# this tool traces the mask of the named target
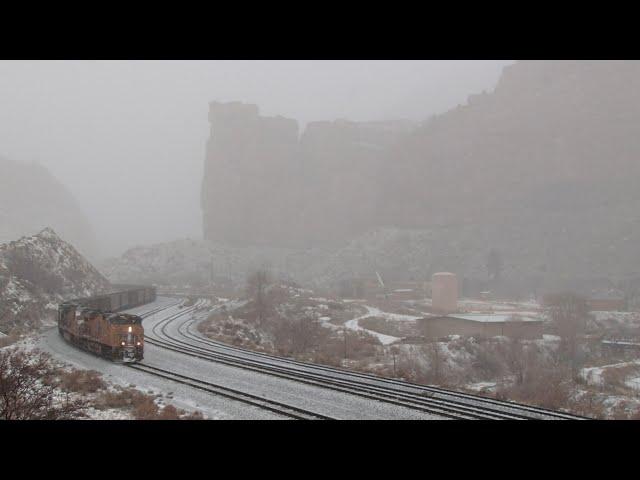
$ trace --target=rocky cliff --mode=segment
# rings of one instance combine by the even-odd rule
[[[57,303],[65,299],[88,296],[111,289],[110,284],[72,245],[62,240],[51,228],[46,228],[38,234],[0,245],[0,332],[7,334],[12,332],[33,329],[53,320],[57,309]]]
[[[409,129],[408,122],[376,122],[358,123],[341,120],[330,122],[311,122],[299,138],[297,121],[281,117],[266,117],[259,115],[258,106],[238,102],[226,103],[211,102],[209,116],[211,134],[208,142],[202,193],[204,235],[207,240],[228,242],[236,245],[313,246],[344,240],[368,227],[374,220],[375,179],[384,150]]]
[[[640,191],[636,185],[640,172],[640,62],[598,61],[525,61],[506,67],[494,92],[470,97],[468,104],[457,108],[426,123],[390,153],[380,172],[378,207],[380,223],[391,226],[430,229],[435,236],[450,240],[451,246],[440,254],[456,257],[454,268],[482,270],[481,253],[498,248],[507,260],[506,273],[563,277],[620,277],[640,275],[636,261],[640,236]]]
[[[291,120],[261,118],[256,106],[211,104],[211,130],[203,191],[205,234],[207,239],[259,244],[338,248],[357,238],[366,239],[379,227],[398,231],[398,253],[405,241],[408,254],[399,253],[396,270],[407,267],[401,256],[413,257],[427,278],[435,266],[467,276],[486,277],[486,258],[489,250],[497,250],[504,261],[503,277],[519,279],[530,285],[567,285],[593,278],[612,279],[640,277],[636,260],[640,241],[640,190],[636,186],[640,171],[640,61],[522,61],[506,67],[494,91],[470,96],[466,104],[434,117],[415,128],[410,125],[337,121],[311,123],[296,142],[297,125]],[[338,254],[336,266],[343,264]]]

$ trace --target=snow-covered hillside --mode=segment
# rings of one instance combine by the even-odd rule
[[[74,297],[87,296],[110,289],[110,282],[99,272],[71,245],[63,240],[50,228],[46,228],[38,234],[0,245],[0,332],[7,333],[16,330],[26,330],[37,328],[53,319],[59,301]]]
[[[243,283],[251,269],[267,266],[276,277],[293,280],[301,284],[313,287],[329,286],[343,279],[373,275],[379,270],[385,278],[406,280],[410,277],[424,278],[434,261],[430,251],[428,235],[422,232],[393,229],[378,229],[354,239],[342,246],[331,248],[314,248],[300,249],[257,246],[235,247],[198,240],[184,239],[166,243],[132,248],[116,259],[109,259],[101,264],[101,269],[111,281],[125,283],[154,283],[175,285],[208,283],[211,278],[230,278],[235,282]]]
[[[294,266],[294,250],[281,248],[257,247],[231,247],[227,245],[215,244],[199,240],[181,239],[171,242],[137,247],[130,249],[118,258],[107,260],[100,265],[101,269],[112,282],[121,283],[156,283],[164,285],[208,284],[212,277],[230,279],[237,283],[246,281],[246,273],[254,269],[266,266],[275,273],[284,272],[287,264]]]

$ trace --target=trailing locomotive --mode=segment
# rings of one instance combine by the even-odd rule
[[[114,292],[109,294],[74,300],[60,304],[58,310],[58,326],[60,334],[69,342],[83,349],[98,355],[115,361],[132,362],[142,360],[144,351],[144,332],[141,316],[117,312],[154,301],[156,297],[155,287],[131,287],[127,290]]]

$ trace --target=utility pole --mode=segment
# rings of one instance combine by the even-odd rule
[[[394,378],[396,375],[396,356],[395,351],[392,351],[393,359],[393,366]]]
[[[346,327],[343,327],[344,341],[344,358],[346,361],[347,357],[347,336]]]
[[[212,253],[210,256],[210,285],[211,289],[213,289],[214,279],[214,258]]]
[[[392,347],[388,347],[388,351],[391,353],[393,362],[393,372],[394,378],[396,375],[396,352],[395,347],[391,346]]]

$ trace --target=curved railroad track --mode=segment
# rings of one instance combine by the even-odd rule
[[[192,306],[170,315],[156,323],[146,335],[146,341],[156,346],[202,359],[333,390],[453,419],[581,419],[576,416],[541,408],[496,400],[448,390],[425,386],[303,362],[239,348],[205,338],[193,332],[193,325],[197,319],[186,317],[202,304],[198,302]],[[177,326],[177,336],[168,331],[169,324],[181,321]]]
[[[244,392],[221,385],[195,378],[143,363],[128,364],[128,367],[145,373],[217,395],[257,407],[261,409],[270,411],[286,418],[305,420],[334,420],[335,418],[308,410]],[[148,318],[155,314],[184,303],[183,301],[177,300],[174,302],[140,313],[141,318]],[[172,314],[168,318],[177,318],[193,311],[198,307],[194,306]]]

